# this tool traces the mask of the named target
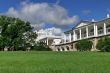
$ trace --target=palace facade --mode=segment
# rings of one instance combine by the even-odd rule
[[[110,19],[109,14],[107,14],[107,18],[104,19],[99,21],[91,20],[93,21],[85,21],[83,20],[81,21],[73,28],[72,29],[65,32],[64,33],[63,37],[61,38],[61,42],[56,44],[52,44],[48,46],[51,46],[52,50],[55,51],[77,51],[77,49],[75,47],[76,42],[78,42],[78,41],[83,39],[87,39],[93,42],[93,45],[91,51],[95,51],[97,50],[96,47],[97,42],[99,39],[104,37],[105,36],[109,36],[110,34]]]

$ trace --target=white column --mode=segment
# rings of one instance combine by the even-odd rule
[[[64,43],[66,43],[66,34],[64,34]]]
[[[94,23],[94,36],[97,36],[98,34],[97,24],[96,26]]]
[[[97,24],[95,30],[96,30],[95,33],[96,31],[95,36],[98,36],[98,29]]]
[[[71,33],[69,33],[69,40],[71,43]]]
[[[106,23],[104,23],[104,35],[106,35]]]
[[[94,36],[96,36],[96,27],[94,23]]]
[[[76,35],[75,37],[76,34],[74,29],[73,31],[73,39],[75,42],[76,39]]]
[[[47,40],[47,45],[49,45],[48,42],[48,37]]]
[[[74,29],[73,32],[73,36],[72,34],[73,39],[72,39],[74,42]]]
[[[80,40],[81,38],[81,28],[79,29],[80,35]]]
[[[88,26],[86,26],[86,35],[88,39]]]

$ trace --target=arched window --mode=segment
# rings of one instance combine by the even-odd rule
[[[69,50],[69,48],[70,47],[66,46],[66,49]]]
[[[60,51],[60,48],[57,48],[58,51]]]
[[[73,45],[71,45],[71,49],[73,49]]]
[[[62,51],[65,51],[64,47],[61,47]]]

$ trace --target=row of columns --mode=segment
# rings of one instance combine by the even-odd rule
[[[47,45],[49,45],[49,41],[47,37],[46,39],[41,42],[43,42]]]
[[[69,36],[69,42],[71,42],[72,41],[71,37],[73,37],[73,41],[75,41],[76,39],[76,33],[74,29],[72,33],[70,31]],[[96,24],[95,23],[93,27],[94,31],[92,32],[94,32],[94,36],[98,36],[98,28]],[[89,36],[89,29],[87,25],[86,27],[86,38],[90,37]],[[80,35],[79,39],[82,39],[81,35],[82,37],[82,32],[81,28],[77,29],[79,30],[79,37]],[[104,22],[104,35],[106,35],[106,24]],[[66,35],[64,35],[64,42],[66,42],[67,38],[66,39]],[[73,36],[71,35],[73,32]]]

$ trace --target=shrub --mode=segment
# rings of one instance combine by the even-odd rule
[[[75,45],[75,47],[76,47],[78,51],[90,51],[92,47],[92,43],[93,45],[92,41],[86,40],[82,40],[78,41]]]
[[[46,45],[44,44],[46,43],[40,42],[36,44],[32,47],[32,50],[39,51],[51,51],[51,49]]]
[[[105,38],[100,39],[97,44],[96,47],[98,50],[103,51],[110,52],[110,38],[109,37],[105,37]]]

